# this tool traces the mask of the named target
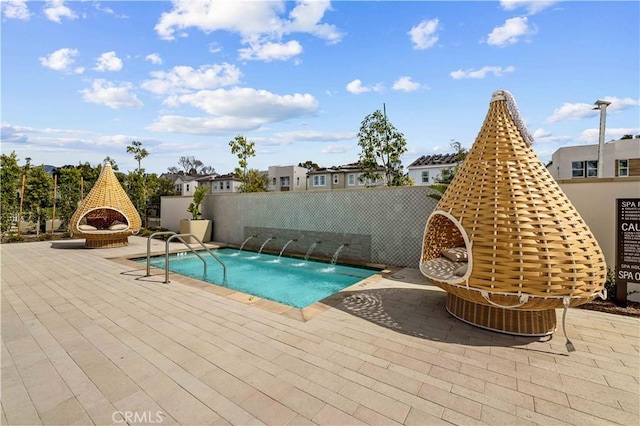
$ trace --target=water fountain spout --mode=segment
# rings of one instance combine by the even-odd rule
[[[342,244],[336,251],[333,256],[331,260],[331,265],[335,265],[337,261],[340,251],[346,246],[348,246],[348,244]]]
[[[316,241],[310,246],[305,256],[305,261],[309,259],[309,257],[311,254],[313,250],[321,241]]]
[[[250,236],[246,239],[245,239],[240,248],[239,251],[242,251],[244,246],[245,246],[246,243],[253,238],[257,237],[257,235],[253,235],[251,236]]]
[[[279,255],[278,258],[280,258],[287,247],[290,243],[297,241],[297,239],[292,239],[288,241],[287,242],[283,247],[281,250]]]
[[[262,254],[261,253],[266,244],[271,240],[276,239],[276,237],[269,237],[268,239],[264,241],[259,250],[258,254]]]

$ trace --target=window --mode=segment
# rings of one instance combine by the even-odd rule
[[[377,183],[377,178],[371,178],[369,181],[369,185],[372,186],[376,185]]]
[[[348,177],[348,185],[353,186],[351,185],[355,185],[355,174],[349,174]]]
[[[358,185],[364,185],[365,183],[365,179],[362,174],[359,174],[358,177]]]
[[[313,186],[325,186],[326,184],[326,176],[324,175],[315,175],[313,178]]]
[[[296,186],[300,186],[300,178],[298,177],[296,177]]]
[[[598,161],[576,161],[572,163],[572,178],[594,177],[598,177]]]
[[[429,171],[422,171],[422,176],[421,174],[422,179],[422,183],[429,183]]]
[[[576,161],[578,162],[572,162],[572,178],[581,178],[585,176],[584,169],[584,162],[580,161]]]
[[[272,185],[275,186],[276,186],[276,181],[277,183],[276,177],[273,177],[272,180]]]
[[[280,177],[280,186],[282,187],[286,187],[290,186],[290,177],[288,176],[284,176],[286,177]]]
[[[186,184],[186,192],[189,192],[190,189],[189,184]]]
[[[628,160],[618,160],[618,176],[621,177],[625,177],[629,176]]]
[[[333,177],[333,184],[338,184],[339,182],[339,176],[338,174],[334,174]]]
[[[227,190],[230,189],[230,183],[228,180],[226,183],[226,188]]]

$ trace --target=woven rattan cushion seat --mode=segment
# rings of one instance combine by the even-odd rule
[[[420,265],[420,269],[423,274],[435,280],[448,281],[454,279],[458,279],[461,278],[453,273],[466,264],[466,262],[456,262],[444,257],[438,257],[422,263]]]
[[[530,146],[532,139],[519,116],[511,94],[505,91],[496,91],[492,97],[484,123],[463,163],[427,221],[424,237],[420,269],[425,276],[451,294],[471,302],[510,309],[541,310],[577,306],[593,299],[603,290],[606,271],[603,253],[593,235],[575,208]],[[435,259],[442,257],[442,251],[454,247],[465,247],[469,257],[469,271],[463,276],[450,276],[431,266]]]
[[[106,162],[96,182],[90,192],[82,201],[80,205],[72,217],[70,226],[73,234],[86,239],[86,247],[97,248],[116,247],[128,244],[127,236],[138,234],[141,227],[141,220],[140,216],[117,179],[110,164]]]

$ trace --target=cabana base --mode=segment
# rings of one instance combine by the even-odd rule
[[[513,335],[530,336],[545,336],[554,333],[556,329],[556,313],[554,309],[538,310],[505,309],[487,305],[480,304],[463,299],[451,293],[447,293],[447,311],[453,316],[472,325],[490,330]]]
[[[114,248],[119,247],[128,246],[128,236],[114,236],[107,238],[95,239],[87,238],[85,242],[85,248]]]

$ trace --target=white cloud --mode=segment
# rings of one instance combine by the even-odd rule
[[[324,154],[339,154],[347,152],[349,149],[347,146],[335,144],[330,144],[326,146],[320,151]]]
[[[507,11],[511,11],[521,7],[527,9],[527,13],[531,15],[535,14],[559,2],[557,1],[533,0],[500,0],[500,3],[503,9]]]
[[[78,18],[78,15],[65,5],[63,0],[48,0],[43,11],[48,19],[54,22],[61,23],[61,18],[76,19]]]
[[[344,35],[333,25],[324,23],[320,23],[326,11],[331,9],[331,5],[329,0],[299,0],[295,8],[290,12],[289,16],[290,20],[284,25],[284,32],[289,34],[296,32],[309,33],[326,40],[332,44],[339,42]]]
[[[154,53],[147,55],[145,58],[145,60],[150,62],[156,65],[161,65],[162,63],[162,59],[158,53]]]
[[[347,91],[353,94],[359,94],[368,92],[372,91],[379,92],[383,90],[383,86],[379,83],[373,86],[369,87],[362,85],[362,81],[359,79],[355,79],[346,85]]]
[[[368,92],[372,89],[362,86],[362,83],[360,79],[355,79],[346,85],[346,88],[348,92],[355,94],[359,94],[367,92]]]
[[[85,89],[80,91],[83,95],[83,101],[107,106],[114,109],[126,107],[142,107],[143,103],[131,92],[133,85],[130,83],[124,83],[117,85],[102,79],[97,79],[93,81],[90,89]]]
[[[640,128],[605,128],[605,141],[616,140],[625,135],[630,134],[635,135],[640,133]],[[597,143],[599,140],[599,128],[590,128],[592,129],[587,129],[582,132],[579,138],[580,142],[591,143]]]
[[[267,62],[274,60],[287,60],[302,53],[303,49],[299,42],[295,40],[292,40],[286,43],[276,43],[270,42],[262,43],[252,43],[246,48],[242,48],[238,50],[240,59],[249,60],[261,60]]]
[[[506,20],[503,26],[495,27],[488,36],[487,43],[490,45],[501,47],[517,43],[521,37],[534,35],[537,31],[535,27],[530,27],[528,21],[528,17],[515,17]]]
[[[1,4],[2,8],[2,13],[5,18],[9,19],[13,19],[28,20],[30,17],[30,13],[25,0],[3,0]]]
[[[241,71],[235,65],[224,63],[219,65],[206,65],[202,66],[197,69],[187,66],[176,66],[167,72],[163,71],[156,71],[149,73],[153,78],[142,83],[143,88],[157,94],[164,94],[183,93],[192,90],[212,89],[232,85],[239,82],[241,75]]]
[[[97,60],[96,67],[92,69],[100,72],[109,71],[119,71],[122,69],[123,63],[121,59],[117,57],[116,53],[113,51],[102,53]]]
[[[227,0],[208,0],[195,2],[191,0],[173,0],[173,10],[162,14],[155,27],[156,31],[160,38],[170,40],[175,38],[175,32],[194,27],[206,33],[222,30],[239,34],[242,43],[249,46],[240,50],[241,57],[252,59],[262,59],[263,54],[266,60],[290,58],[303,51],[298,41],[282,43],[283,36],[295,33],[307,33],[326,40],[330,43],[336,43],[341,40],[342,34],[332,25],[321,22],[326,11],[330,9],[330,1],[300,0],[287,16],[285,2],[267,1],[253,2],[249,8],[244,2],[231,2]]]
[[[198,134],[213,134],[221,132],[236,132],[257,129],[268,123],[283,121],[293,118],[313,114],[317,109],[317,100],[311,95],[307,94],[279,95],[263,90],[235,87],[230,89],[204,90],[189,94],[169,96],[163,103],[169,107],[177,107],[181,105],[189,105],[207,112],[210,117],[189,117],[177,115],[165,115],[160,117],[147,128],[156,131]]]
[[[75,58],[79,53],[77,49],[66,48],[62,48],[44,57],[38,58],[43,66],[57,71],[66,72],[72,72],[80,74],[84,71],[84,68],[79,67],[72,70],[71,65],[75,62]]]
[[[450,75],[453,79],[465,79],[469,78],[478,79],[483,79],[486,75],[490,73],[497,77],[502,76],[506,73],[510,73],[515,71],[515,66],[500,67],[502,66],[485,66],[477,70],[471,69],[463,70],[461,69],[451,72]]]
[[[87,146],[105,146],[109,147],[118,146],[124,146],[132,140],[139,140],[139,138],[128,135],[98,135],[89,131],[68,129],[46,128],[36,128],[32,127],[11,125],[8,123],[2,123],[2,138],[4,142],[16,144],[27,144],[35,146],[39,150],[49,150],[60,147]]]
[[[535,131],[532,136],[536,144],[554,143],[561,142],[567,142],[573,139],[569,136],[555,136],[547,130],[540,128]]]
[[[438,36],[437,32],[439,29],[439,18],[429,20],[425,20],[416,26],[412,27],[408,34],[409,34],[413,44],[414,49],[423,50],[434,46],[438,40]]]
[[[223,48],[221,44],[217,42],[214,41],[214,42],[209,43],[208,50],[211,53],[217,53],[223,50]]]
[[[263,123],[259,120],[255,120],[225,116],[221,117],[189,117],[174,115],[165,115],[160,117],[146,128],[149,130],[159,132],[191,134],[210,134],[236,132],[248,131],[258,129]]]
[[[265,90],[258,90],[251,88],[243,88],[235,87],[230,89],[204,90],[191,94],[171,96],[165,100],[165,105],[174,106],[185,104],[198,108],[212,115],[216,115],[257,119],[265,123],[281,121],[300,116],[309,115],[316,111],[318,104],[315,98],[309,94],[278,95]]]
[[[602,99],[611,103],[607,108],[607,112],[616,112],[627,109],[634,106],[640,106],[640,99],[635,99],[628,97],[623,99],[615,97],[610,96],[606,96]]]
[[[117,18],[124,19],[129,17],[123,14],[118,14],[112,9],[108,7],[104,6],[103,7],[100,3],[96,2],[95,4],[94,2],[94,7],[99,11],[112,15]]]
[[[309,130],[302,130],[300,131],[282,132],[274,134],[275,138],[284,141],[288,143],[296,141],[324,142],[331,141],[351,140],[357,137],[357,132],[324,132]]]
[[[417,90],[421,87],[420,83],[412,81],[411,77],[406,76],[402,76],[394,83],[392,88],[399,91],[410,92]]]
[[[600,110],[594,110],[595,104],[579,103],[564,103],[560,108],[556,108],[551,116],[546,121],[550,123],[553,123],[564,120],[577,120],[595,117],[600,114]],[[629,97],[625,98],[620,98],[609,96],[607,96],[601,99],[612,103],[606,109],[607,113],[613,113],[627,109],[636,106],[640,106],[640,99],[634,99]]]
[[[564,103],[561,107],[555,109],[551,117],[547,118],[547,123],[554,123],[563,120],[575,120],[587,118],[595,116],[599,114],[599,111],[593,111],[594,105],[583,103]]]

